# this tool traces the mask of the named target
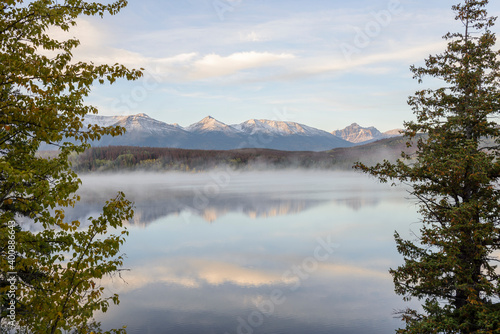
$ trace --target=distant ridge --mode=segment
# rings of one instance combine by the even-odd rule
[[[203,171],[221,168],[226,168],[248,170],[287,169],[308,169],[351,170],[356,161],[372,166],[385,160],[393,162],[400,158],[403,151],[409,154],[414,154],[416,147],[406,147],[407,139],[403,137],[393,137],[362,145],[345,148],[337,148],[332,150],[320,152],[302,151],[283,151],[257,148],[249,149],[225,150],[195,150],[172,148],[120,146],[94,147],[77,156],[72,157],[72,165],[75,170],[81,172],[131,170],[160,171]]]
[[[129,116],[106,116],[86,115],[85,124],[96,124],[104,126],[116,125],[123,126],[127,130],[124,135],[116,137],[105,136],[101,140],[92,143],[93,147],[106,146],[137,146],[164,147],[188,149],[219,150],[226,150],[246,148],[261,148],[288,151],[322,151],[340,147],[351,147],[352,143],[325,131],[314,128],[295,122],[251,119],[240,124],[228,125],[210,116],[205,117],[200,121],[184,128],[177,124],[168,124],[154,119],[143,113]]]
[[[398,136],[399,130],[393,130],[383,133],[372,127],[364,128],[355,123],[342,130],[333,131],[332,133],[295,122],[260,119],[251,119],[239,124],[228,125],[210,116],[204,118],[196,123],[183,127],[176,123],[170,124],[154,119],[143,113],[125,116],[109,116],[87,115],[82,123],[84,129],[93,124],[104,126],[121,126],[126,129],[126,133],[118,137],[104,136],[99,140],[91,143],[92,147],[117,146],[158,147],[188,149],[215,150],[230,150],[248,148],[257,148],[287,151],[325,151],[337,148],[350,147],[377,140]],[[41,146],[39,150],[54,150],[58,147],[45,144]]]

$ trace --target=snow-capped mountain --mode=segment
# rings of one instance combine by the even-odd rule
[[[325,131],[317,129],[301,124],[293,122],[284,121],[262,120],[252,119],[247,121],[240,124],[231,125],[232,127],[241,131],[252,135],[254,134],[261,133],[281,135],[290,135],[294,134],[299,135],[325,135],[329,134]]]
[[[190,133],[191,137],[189,141],[185,141],[179,148],[194,149],[208,149],[225,150],[239,148],[241,147],[245,140],[244,134],[230,126],[223,123],[210,116],[208,116],[200,121],[189,126],[183,129]]]
[[[206,117],[200,121],[184,128],[177,124],[168,124],[154,119],[145,114],[139,114],[128,116],[107,116],[87,115],[84,122],[85,127],[89,124],[97,124],[103,126],[114,126],[118,125],[127,129],[124,135],[116,137],[106,136],[99,141],[93,142],[93,146],[119,145],[165,147],[192,149],[203,149],[222,150],[246,148],[263,148],[293,151],[321,151],[341,147],[353,146],[353,144],[328,132],[293,122],[251,119],[240,124],[228,125],[221,122],[210,116]]]
[[[332,132],[332,134],[349,142],[358,144],[365,143],[382,139],[391,137],[400,136],[399,129],[392,130],[382,133],[374,127],[361,127],[358,123],[354,123],[349,126],[341,130],[336,130]]]
[[[156,133],[164,131],[174,131],[183,128],[175,124],[171,125],[154,119],[143,113],[129,116],[111,116],[89,115],[86,116],[83,122],[83,127],[86,128],[90,124],[96,124],[103,127],[112,126],[120,126],[124,127],[129,131],[144,131],[152,133]]]
[[[143,113],[135,115],[127,116],[109,116],[87,115],[83,124],[96,124],[102,126],[120,126],[126,128],[126,133],[120,136],[115,137],[109,136],[105,136],[99,141],[91,143],[94,146],[121,145],[128,146],[179,147],[187,140],[191,137],[190,133],[181,127],[165,123],[154,119]]]
[[[252,119],[240,124],[230,125],[235,129],[247,135],[246,147],[261,148],[270,148],[282,150],[297,151],[315,151],[328,150],[328,147],[342,147],[353,146],[346,141],[334,136],[328,132],[297,123],[286,121],[260,120]]]
[[[83,128],[85,129],[91,124],[96,124],[103,127],[111,126],[124,119],[128,117],[126,116],[109,116],[91,115],[87,115],[85,119],[83,121]],[[135,116],[138,116],[143,114],[139,114]]]
[[[207,116],[202,120],[187,127],[185,129],[190,132],[206,133],[211,132],[222,132],[229,135],[235,135],[239,133],[236,129],[217,120],[211,116]]]

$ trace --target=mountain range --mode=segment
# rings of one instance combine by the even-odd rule
[[[263,148],[288,151],[322,151],[340,147],[349,147],[376,140],[400,135],[397,131],[382,133],[373,127],[364,128],[355,123],[344,129],[329,132],[294,122],[252,119],[239,124],[227,125],[210,116],[206,117],[200,121],[184,128],[177,124],[169,124],[154,119],[142,113],[129,116],[109,116],[87,115],[84,122],[84,129],[90,124],[97,124],[101,126],[123,126],[126,130],[126,134],[117,137],[105,136],[99,141],[93,142],[91,146],[134,146],[165,147],[189,149],[226,150],[244,148]]]

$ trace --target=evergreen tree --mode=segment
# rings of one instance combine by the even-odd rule
[[[496,264],[500,248],[500,127],[495,121],[500,111],[500,53],[494,49],[496,38],[491,30],[496,18],[487,16],[487,0],[467,0],[453,7],[457,20],[463,23],[463,31],[444,35],[449,44],[444,52],[427,58],[423,67],[411,67],[414,76],[420,83],[425,76],[441,79],[444,87],[419,91],[408,100],[416,116],[416,121],[406,122],[404,134],[408,137],[408,145],[417,145],[416,156],[403,155],[394,165],[386,161],[371,168],[358,163],[356,167],[378,177],[383,182],[398,180],[411,186],[411,194],[418,200],[422,219],[420,231],[415,241],[403,240],[396,231],[397,250],[404,256],[404,264],[390,271],[394,280],[396,293],[404,296],[405,300],[416,298],[423,301],[423,311],[408,309],[401,312],[407,328],[398,330],[399,333],[500,333],[500,273]]]

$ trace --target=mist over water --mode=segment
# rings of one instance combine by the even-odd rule
[[[135,203],[135,213],[141,217],[134,220],[147,224],[163,216],[178,215],[185,217],[195,215],[207,217],[211,214],[223,214],[229,212],[242,212],[254,217],[264,217],[275,212],[284,213],[296,213],[329,201],[340,202],[356,210],[368,205],[376,205],[381,199],[397,192],[400,194],[401,190],[383,185],[363,174],[352,172],[300,171],[276,171],[240,172],[227,169],[201,173],[186,173],[178,172],[156,173],[90,174],[81,176],[83,183],[78,193],[85,205],[76,210],[70,210],[71,218],[84,219],[91,214],[84,211],[99,212],[105,200],[116,196],[117,191],[124,191],[127,198]]]
[[[414,205],[408,201],[405,189],[391,187],[363,174],[352,172],[287,171],[237,172],[229,170],[215,170],[207,173],[157,173],[91,174],[82,176],[81,203],[68,215],[82,220],[99,212],[104,200],[113,197],[119,189],[135,204],[136,217],[127,225],[130,235],[122,250],[127,256],[123,278],[103,282],[112,291],[120,294],[121,303],[97,318],[105,328],[118,328],[126,324],[128,333],[320,333],[385,333],[393,331],[401,322],[393,317],[393,310],[407,307],[394,292],[388,269],[402,263],[392,237],[395,229],[407,236],[412,223],[419,221]]]

